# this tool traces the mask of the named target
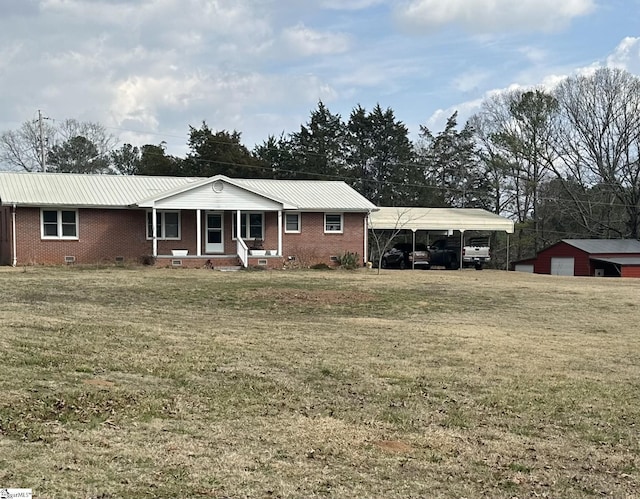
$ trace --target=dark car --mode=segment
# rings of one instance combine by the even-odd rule
[[[397,243],[383,254],[381,264],[381,268],[401,268],[399,269],[411,268],[414,262],[413,243]],[[428,269],[430,266],[430,256],[427,245],[422,244],[416,244],[415,249],[415,267],[419,267]]]

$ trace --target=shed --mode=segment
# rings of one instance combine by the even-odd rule
[[[535,258],[514,262],[514,270],[521,270],[532,263],[534,272],[540,274],[579,276],[591,276],[640,277],[640,241],[633,239],[564,239],[540,251]]]

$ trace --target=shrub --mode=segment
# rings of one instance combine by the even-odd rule
[[[340,256],[338,260],[339,266],[345,269],[349,270],[353,270],[359,267],[359,261],[360,259],[358,253],[347,252]]]
[[[152,255],[143,255],[139,258],[139,262],[143,265],[150,266],[155,265],[156,261],[156,258]]]

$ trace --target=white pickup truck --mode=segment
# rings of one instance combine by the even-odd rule
[[[452,238],[438,240],[429,246],[431,266],[443,266],[449,269],[456,269],[460,267],[460,240]],[[462,261],[463,267],[473,267],[477,270],[481,270],[485,264],[490,261],[490,254],[489,239],[486,237],[471,237],[465,244],[462,249]]]
[[[477,270],[481,270],[483,266],[490,261],[490,254],[489,237],[473,237],[468,240],[463,248],[463,266],[471,267],[472,265]]]

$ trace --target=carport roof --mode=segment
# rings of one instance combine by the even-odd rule
[[[494,214],[486,210],[474,208],[427,208],[405,207],[380,207],[379,211],[371,213],[369,219],[369,228],[376,230],[393,230],[397,229],[416,230],[455,230],[460,231],[477,230],[514,232],[514,221]]]

